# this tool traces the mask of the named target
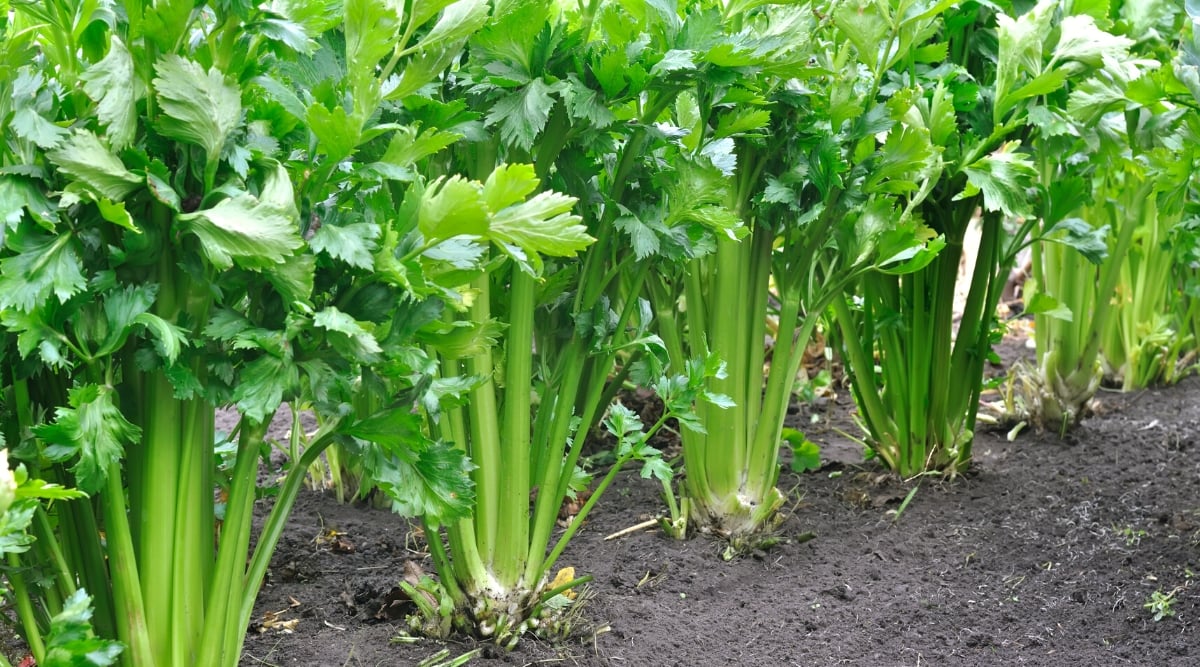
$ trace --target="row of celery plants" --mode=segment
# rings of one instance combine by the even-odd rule
[[[402,584],[421,611],[413,624],[438,636],[457,628],[510,644],[531,627],[561,628],[560,611],[586,578],[550,577],[571,538],[622,466],[635,460],[663,482],[672,534],[718,533],[737,551],[769,536],[784,498],[776,488],[782,424],[793,380],[819,318],[833,311],[872,451],[898,473],[960,472],[969,462],[983,367],[1002,281],[1027,235],[1101,255],[1100,233],[1075,218],[1087,174],[1055,148],[1080,134],[1080,119],[1136,110],[1147,60],[1125,63],[1131,46],[1100,8],[1042,1],[1023,13],[1004,2],[652,3],[589,2],[574,10],[535,0],[370,2],[187,9],[127,2],[119,13],[62,0],[56,11],[21,3],[5,28],[3,108],[16,134],[4,154],[5,254],[0,260],[0,320],[6,329],[6,439],[33,475],[92,495],[50,505],[31,504],[29,551],[9,554],[7,571],[26,638],[40,661],[64,612],[80,618],[80,589],[95,597],[97,633],[124,642],[123,664],[234,664],[271,551],[306,473],[325,455],[336,476],[345,468],[385,494],[398,512],[423,517],[438,577]],[[290,468],[248,565],[250,525],[267,425],[285,400],[295,409]],[[616,460],[561,535],[554,531],[561,503],[587,480],[578,464],[586,435],[599,423],[616,438]],[[950,303],[967,227],[981,206],[983,234],[962,320],[955,324]],[[241,413],[230,479],[214,474],[214,406],[229,404]],[[653,386],[667,406],[650,428],[612,399],[627,381]],[[649,438],[673,419],[680,424],[686,479],[678,489]],[[770,284],[780,295],[780,328],[770,358],[764,348]],[[1137,140],[1176,145],[1149,104]],[[1030,310],[1062,318],[1064,299],[1047,295],[1044,274]],[[219,523],[211,492],[219,482],[228,488]],[[301,432],[301,408],[315,412],[317,432]],[[1159,82],[1176,95],[1178,78]]]

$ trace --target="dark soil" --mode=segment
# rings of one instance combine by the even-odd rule
[[[834,460],[816,473],[783,476],[781,486],[792,498],[779,547],[729,562],[721,561],[722,546],[705,538],[675,543],[652,529],[607,542],[604,536],[647,519],[661,508],[657,487],[630,473],[619,478],[565,554],[563,563],[596,577],[574,637],[556,646],[531,637],[510,653],[463,638],[445,645],[426,639],[410,645],[391,644],[404,622],[381,611],[408,560],[429,568],[422,537],[403,520],[384,511],[336,504],[331,496],[307,492],[300,498],[256,608],[256,624],[275,611],[277,621],[298,620],[290,634],[277,627],[250,631],[242,665],[414,665],[445,647],[453,656],[483,645],[472,665],[910,665],[1200,665],[1200,497],[1200,377],[1174,387],[1133,394],[1102,393],[1096,414],[1066,440],[1026,432],[1010,443],[1002,432],[978,434],[972,472],[950,482],[932,478],[908,484],[891,478],[872,463],[855,463],[858,449],[838,431],[854,434],[847,391],[817,407],[797,406],[792,417]],[[1144,605],[1154,592],[1173,593],[1172,615],[1156,622]],[[907,506],[899,508],[915,483],[920,485]],[[795,539],[810,530],[817,535],[811,542]]]

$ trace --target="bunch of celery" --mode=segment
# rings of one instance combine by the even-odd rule
[[[378,122],[381,108],[435,80],[488,13],[483,2],[424,5],[413,15],[371,2],[263,8],[127,2],[120,9],[65,1],[15,6],[3,42],[2,114],[14,131],[0,158],[6,239],[0,262],[0,321],[4,328],[5,433],[11,453],[37,478],[84,490],[91,499],[33,507],[27,552],[9,555],[9,576],[25,637],[40,664],[60,655],[49,640],[63,618],[80,619],[81,589],[94,598],[96,633],[125,644],[119,660],[125,665],[236,665],[255,596],[306,469],[335,438],[357,436],[409,468],[408,495],[449,517],[463,512],[446,488],[468,492],[464,459],[452,449],[376,427],[410,411],[391,404],[370,415],[344,410],[354,376],[370,365],[404,366],[414,346],[401,330],[383,346],[353,300],[331,303],[312,297],[316,280],[352,280],[371,258],[405,266],[404,286],[419,282],[442,235],[425,247],[401,250],[385,188],[415,150],[401,150],[396,171],[386,173],[388,138],[403,147],[413,128]],[[326,411],[323,426],[292,466],[252,554],[249,549],[256,480],[267,425],[283,400],[309,396]],[[219,532],[214,501],[214,411],[217,404],[234,404],[241,415],[228,493]],[[342,97],[330,88],[288,91],[257,74],[310,58],[340,60],[347,69]],[[355,227],[331,214],[351,208],[369,220]],[[386,222],[391,245],[379,243]],[[280,150],[300,138],[304,148]]]
[[[1135,41],[1121,36],[1071,35],[1064,31],[1064,41],[1104,64],[1101,70],[1072,88],[1065,106],[1045,115],[1041,127],[1047,136],[1039,142],[1039,171],[1046,202],[1042,209],[1041,234],[1047,239],[1067,242],[1034,245],[1033,282],[1027,292],[1035,316],[1038,368],[1035,377],[1023,378],[1025,409],[1036,423],[1064,432],[1084,416],[1108,365],[1111,375],[1131,387],[1167,372],[1177,351],[1164,338],[1176,338],[1163,304],[1169,293],[1170,254],[1162,248],[1170,226],[1181,218],[1191,152],[1182,140],[1190,131],[1185,109],[1171,102],[1171,93],[1183,88],[1171,70],[1150,59],[1129,57]],[[1129,5],[1119,8],[1118,14],[1133,22],[1150,19]],[[1152,25],[1146,25],[1136,34],[1153,34]]]
[[[946,248],[923,269],[902,277],[873,274],[861,283],[861,304],[845,300],[834,303],[848,364],[872,452],[905,477],[933,469],[953,474],[969,465],[984,362],[989,354],[996,305],[1016,254],[1035,224],[1035,200],[1030,195],[1038,174],[1026,148],[1037,132],[1056,132],[1044,123],[1066,104],[1061,93],[1068,78],[1099,70],[1126,48],[1124,41],[1101,30],[1092,15],[1060,15],[1060,3],[1044,0],[1020,15],[973,3],[946,10],[928,29],[918,32],[913,48],[893,51],[888,78],[906,83],[878,89],[888,106],[919,131],[937,157],[938,170],[921,191],[926,195],[911,212],[945,238]],[[954,322],[953,299],[965,232],[981,207],[982,234],[961,320]],[[887,20],[878,29],[886,35]]]

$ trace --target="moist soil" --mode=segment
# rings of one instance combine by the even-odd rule
[[[973,468],[952,481],[929,477],[904,483],[860,456],[847,389],[813,404],[793,405],[791,423],[821,445],[827,462],[816,472],[783,475],[779,484],[790,499],[778,546],[730,561],[721,560],[723,545],[704,536],[678,543],[652,528],[606,542],[605,536],[645,521],[661,510],[660,487],[631,473],[620,475],[561,559],[593,579],[571,636],[555,643],[528,636],[512,653],[468,638],[395,644],[405,625],[395,586],[409,562],[431,571],[421,531],[385,510],[338,504],[329,493],[305,492],[299,499],[262,590],[241,665],[416,665],[445,648],[453,657],[480,648],[471,665],[967,665],[1186,665],[1200,665],[1200,435],[1200,378],[1190,378],[1173,387],[1128,394],[1101,392],[1094,414],[1067,438],[1025,431],[1010,442],[1004,430],[977,433]],[[1155,592],[1170,596],[1169,615],[1157,621],[1145,606]]]

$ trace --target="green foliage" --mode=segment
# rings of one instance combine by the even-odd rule
[[[216,665],[236,663],[252,604],[291,504],[310,463],[335,441],[362,447],[405,510],[454,521],[470,509],[469,460],[445,443],[353,430],[380,411],[375,405],[352,409],[358,379],[382,374],[399,381],[394,406],[417,400],[432,380],[407,315],[429,299],[459,304],[464,273],[483,271],[472,245],[492,241],[491,227],[469,230],[479,238],[423,236],[418,214],[436,204],[426,166],[474,119],[430,98],[432,87],[489,14],[481,1],[416,3],[407,17],[394,4],[371,2],[248,5],[133,2],[120,8],[55,1],[45,6],[19,2],[0,26],[0,115],[14,132],[0,152],[4,247],[0,255],[0,322],[4,330],[5,436],[34,478],[66,482],[100,498],[99,502],[38,505],[28,498],[14,500],[4,538],[30,562],[50,563],[47,586],[12,586],[22,629],[39,664]],[[312,408],[321,423],[316,435],[290,449],[294,459],[254,553],[250,554],[251,512],[265,428],[283,402]],[[528,207],[522,198],[485,215],[512,253],[575,251],[585,240],[567,211],[574,200],[545,198]],[[228,495],[215,558],[213,413],[217,405],[235,405],[242,417],[226,469]],[[127,640],[121,657],[97,639],[86,664],[73,651],[92,639],[76,598],[61,606],[79,583],[95,595],[96,634]],[[37,497],[70,498],[65,488],[38,481]],[[439,216],[452,221],[463,204],[446,198]],[[68,629],[78,641],[63,649],[51,637]]]
[[[81,588],[64,602],[63,609],[51,619],[45,658],[37,664],[49,667],[108,667],[115,664],[124,647],[121,642],[95,637],[91,622],[93,612],[91,606],[92,600]]]

